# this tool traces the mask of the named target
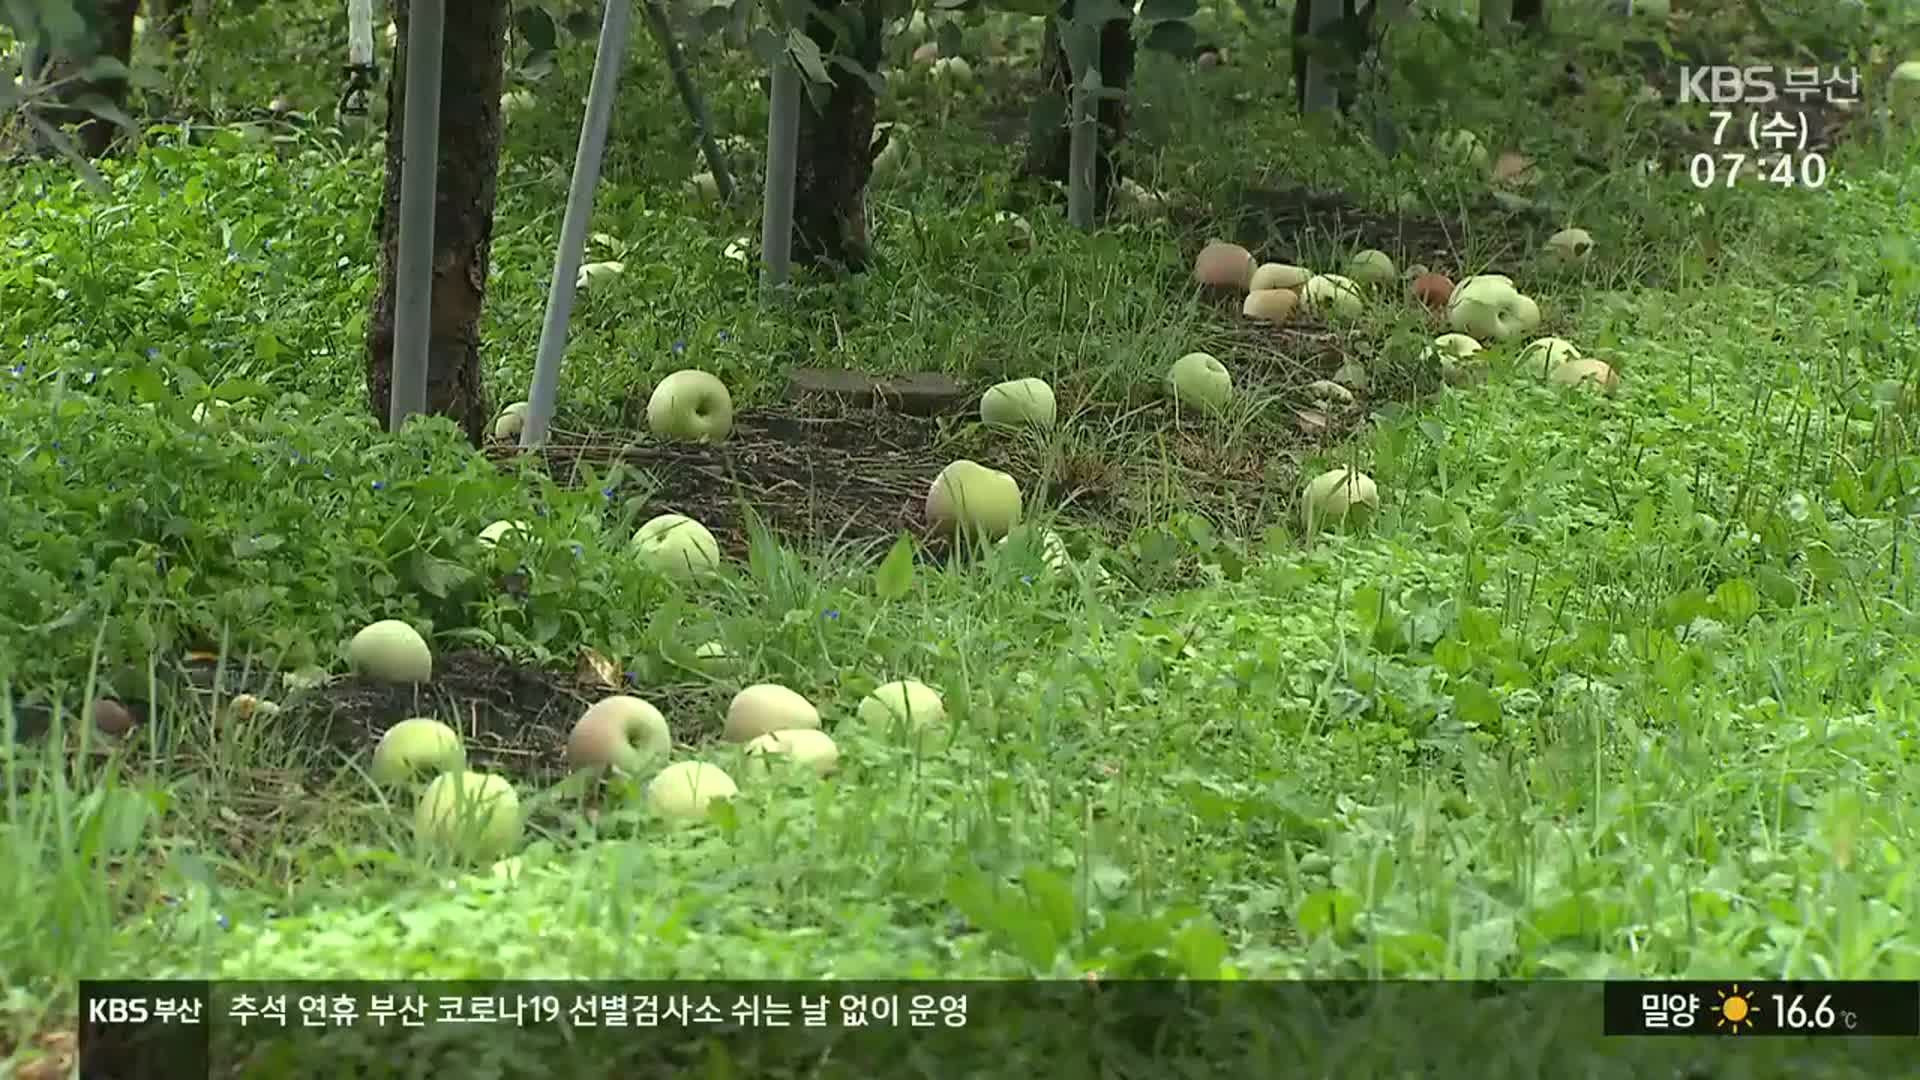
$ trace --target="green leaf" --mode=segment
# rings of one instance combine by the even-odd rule
[[[1203,922],[1194,922],[1188,924],[1174,935],[1169,950],[1188,978],[1196,979],[1217,979],[1229,951],[1228,943],[1216,928]]]
[[[1158,22],[1189,19],[1196,15],[1198,11],[1197,0],[1144,0],[1137,12],[1139,18],[1149,21]]]
[[[771,67],[779,63],[785,51],[785,42],[781,35],[769,28],[763,26],[755,28],[749,36],[748,43],[750,51],[764,64]]]
[[[946,21],[939,25],[935,35],[935,42],[939,55],[943,57],[958,57],[964,50],[965,45],[963,32],[958,22]]]
[[[1743,577],[1736,577],[1723,582],[1713,591],[1712,602],[1720,620],[1735,628],[1742,626],[1758,614],[1761,601],[1759,590],[1753,582]]]
[[[1311,937],[1329,934],[1341,936],[1350,930],[1359,906],[1356,897],[1338,890],[1321,890],[1307,896],[1301,903],[1295,915],[1296,927],[1303,936]]]
[[[903,531],[876,571],[876,593],[882,600],[889,601],[897,600],[906,595],[913,582],[914,548],[910,535]]]
[[[1460,722],[1485,730],[1494,730],[1498,728],[1501,717],[1500,703],[1487,687],[1477,681],[1469,679],[1456,684],[1453,691],[1454,716]]]
[[[444,599],[456,588],[473,578],[473,572],[461,564],[438,558],[423,551],[415,550],[408,561],[408,575],[414,584],[429,595],[437,599]]]
[[[830,84],[831,79],[824,65],[824,58],[817,42],[796,28],[788,33],[789,48],[795,62],[809,81],[817,85]]]
[[[514,14],[513,25],[519,37],[533,53],[549,53],[557,48],[557,30],[555,22],[550,13],[541,4],[518,6]]]
[[[1072,935],[1078,923],[1078,909],[1071,884],[1065,876],[1043,866],[1030,866],[1022,873],[1022,881],[1034,912],[1042,917],[1051,929],[1056,939],[1065,940]]]

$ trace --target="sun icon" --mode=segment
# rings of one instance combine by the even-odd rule
[[[1738,1034],[1743,1023],[1750,1030],[1754,1026],[1751,1017],[1752,1012],[1751,991],[1743,992],[1736,982],[1729,991],[1715,991],[1722,1000],[1717,1008],[1721,1018],[1716,1021],[1716,1028],[1726,1028],[1730,1034]]]

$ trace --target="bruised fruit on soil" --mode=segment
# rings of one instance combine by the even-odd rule
[[[1232,375],[1219,360],[1207,353],[1195,352],[1180,357],[1171,367],[1166,377],[1167,391],[1179,405],[1207,412],[1220,412],[1231,402],[1233,394]]]
[[[645,565],[665,576],[685,579],[716,569],[719,564],[719,548],[713,534],[697,521],[680,514],[662,514],[647,521],[637,530],[630,544],[631,549]]]
[[[1434,310],[1444,310],[1454,290],[1453,282],[1444,275],[1436,273],[1425,273],[1415,278],[1412,284],[1413,295],[1423,304]]]
[[[349,664],[354,672],[364,677],[392,683],[425,683],[431,681],[432,654],[424,639],[411,625],[398,620],[381,620],[363,628],[350,642],[348,653]]]
[[[1246,292],[1255,269],[1255,262],[1250,252],[1244,246],[1222,241],[1215,241],[1206,245],[1197,256],[1193,272],[1194,280],[1202,286]]]
[[[575,768],[603,769],[611,768],[630,774],[640,773],[671,752],[672,738],[667,722],[657,708],[642,699],[627,695],[615,695],[598,701],[584,712],[574,725],[567,744],[568,764]]]
[[[444,773],[434,779],[423,794],[415,812],[415,835],[422,845],[472,858],[494,858],[515,847],[521,838],[523,825],[518,798],[510,782],[501,776],[461,771]]]
[[[745,749],[748,761],[762,771],[767,771],[775,758],[783,758],[820,775],[827,775],[837,768],[839,757],[838,747],[831,737],[821,730],[803,728],[769,733],[750,740]]]
[[[943,468],[930,486],[924,508],[929,523],[940,532],[976,535],[992,541],[1006,535],[1022,518],[1022,497],[1018,484],[1011,475],[982,466],[970,460],[960,459]]]
[[[763,735],[778,731],[821,728],[821,720],[817,708],[799,693],[778,684],[764,683],[747,687],[738,692],[731,701],[723,726],[723,737],[729,742],[744,743]]]
[[[395,724],[384,733],[376,746],[369,770],[369,776],[376,784],[386,787],[401,785],[424,776],[466,770],[466,756],[461,738],[450,726],[430,718],[410,718]]]
[[[1378,493],[1376,483],[1364,473],[1337,467],[1316,477],[1307,486],[1303,495],[1303,514],[1310,531],[1337,525],[1363,523],[1378,507]]]
[[[1304,267],[1280,263],[1265,263],[1257,267],[1250,278],[1248,287],[1252,292],[1279,289],[1299,291],[1314,275],[1312,271]]]
[[[93,722],[98,730],[108,735],[117,736],[126,734],[134,726],[134,716],[122,703],[107,698],[98,698],[92,704]]]
[[[656,813],[671,820],[692,822],[704,820],[712,803],[722,799],[730,799],[738,794],[738,786],[721,768],[703,762],[689,761],[670,765],[660,771],[648,784],[646,797],[649,807]]]
[[[877,727],[886,727],[898,722],[916,728],[938,723],[944,720],[946,714],[942,697],[938,691],[916,680],[900,680],[880,685],[860,703],[857,714],[864,723]]]
[[[1290,289],[1275,288],[1249,292],[1243,304],[1243,316],[1276,324],[1284,323],[1292,314],[1299,303],[1299,295]]]
[[[1025,426],[1043,429],[1052,427],[1056,421],[1057,407],[1054,392],[1047,382],[1038,378],[1023,378],[1004,382],[991,387],[982,395],[979,410],[982,423],[995,427],[1016,427]]]

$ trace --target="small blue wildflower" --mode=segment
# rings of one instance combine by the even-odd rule
[[[720,342],[725,343],[731,340],[731,335],[725,329],[717,331],[717,338]]]
[[[217,923],[222,930],[226,930],[231,929],[231,923],[227,916],[222,913],[215,913],[215,919]]]
[[[333,476],[331,469],[323,469],[323,478],[332,480]]]
[[[829,609],[824,613],[824,617],[830,620],[837,620],[840,616],[840,611],[837,609]]]
[[[146,357],[150,359],[156,358],[159,354],[159,349],[156,347],[148,347],[145,351]]]
[[[583,545],[579,543],[574,543],[569,547],[573,556],[578,557],[583,556]]]
[[[383,490],[385,486],[383,481],[376,480],[371,483],[371,488],[376,491]]]
[[[9,369],[11,374],[15,377],[20,377],[24,375],[25,366],[24,363],[17,363]]]
[[[612,499],[615,496],[616,492],[613,487],[607,487],[602,489],[602,496],[608,499]]]
[[[1031,574],[1023,575],[1020,578],[1021,583],[1025,585],[1032,585],[1034,578]]]
[[[676,340],[671,344],[672,351],[676,354],[684,353],[687,346],[685,340]]]

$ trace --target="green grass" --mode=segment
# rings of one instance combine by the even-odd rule
[[[1551,389],[1494,348],[1486,384],[1382,408],[1357,438],[1286,461],[1284,396],[1250,406],[1218,437],[1276,469],[1264,528],[1187,499],[1167,442],[1096,425],[1062,436],[1075,453],[1127,460],[1146,477],[1105,530],[1062,518],[1076,566],[1055,574],[1024,552],[893,577],[852,541],[820,555],[764,537],[719,583],[678,588],[619,557],[634,524],[660,509],[596,476],[571,489],[484,463],[441,422],[378,435],[360,389],[378,157],[301,137],[284,160],[237,134],[190,147],[157,132],[139,155],[103,164],[114,194],[98,198],[58,167],[15,168],[0,179],[0,448],[0,665],[15,703],[61,702],[54,739],[7,743],[0,849],[0,981],[23,1028],[58,1022],[76,976],[840,978],[915,977],[1920,978],[1920,779],[1914,378],[1920,374],[1920,159],[1869,140],[1837,151],[1826,190],[1692,190],[1683,176],[1575,169],[1575,153],[1621,166],[1643,155],[1641,130],[1587,108],[1545,125],[1463,92],[1462,125],[1507,130],[1564,183],[1565,215],[1600,240],[1596,265],[1554,275],[1530,255],[1503,269],[1544,300],[1555,330],[1621,370],[1615,396]],[[881,267],[855,283],[805,288],[786,310],[756,310],[749,270],[722,254],[753,214],[691,206],[677,187],[696,162],[682,128],[647,114],[667,80],[651,66],[631,70],[594,220],[628,271],[583,295],[570,340],[562,426],[601,432],[659,375],[698,364],[761,404],[793,362],[1141,385],[1218,323],[1171,288],[1198,240],[1161,221],[1075,236],[1052,209],[1030,209],[1035,251],[1010,249],[993,217],[1009,184],[1007,150],[971,136],[1005,87],[946,102],[909,78],[883,110],[916,126],[916,165],[873,198]],[[706,729],[741,682],[782,681],[818,703],[843,751],[837,778],[753,783],[708,827],[670,828],[617,800],[593,818],[556,794],[511,883],[415,852],[406,797],[382,797],[349,770],[317,792],[273,786],[301,750],[267,722],[240,726],[182,702],[138,730],[139,755],[70,755],[96,680],[125,695],[185,648],[330,669],[355,628],[391,616],[432,628],[437,646],[494,646],[527,663],[570,665],[583,645],[622,659],[643,688],[685,678],[694,644],[721,639],[746,658],[675,724]],[[1142,179],[1201,205],[1250,176],[1289,176],[1379,206],[1421,181],[1434,202],[1466,197],[1467,178],[1302,127],[1278,97],[1236,106],[1234,94],[1270,89],[1281,29],[1255,28],[1237,64],[1206,80],[1156,56],[1141,71]],[[549,113],[509,130],[483,345],[492,393],[509,401],[528,380],[590,49],[576,46],[543,89]],[[1307,538],[1292,524],[1298,477],[1353,462],[1380,481],[1385,506],[1370,528]],[[854,720],[864,693],[899,676],[944,689],[951,731],[917,751]],[[473,533],[500,517],[532,520],[533,602],[501,600]],[[716,56],[704,76],[729,132],[764,129],[745,62]],[[1385,350],[1433,331],[1397,308],[1350,332],[1349,343]],[[1485,77],[1546,78],[1552,63],[1524,52],[1490,59]],[[1377,1076],[1418,1050],[1382,1044],[1344,1066]],[[233,416],[202,425],[189,414],[210,395],[237,402]],[[1479,270],[1493,238],[1464,237],[1458,265]],[[1296,261],[1333,265],[1338,246],[1307,241]],[[696,752],[744,776],[728,749]]]

